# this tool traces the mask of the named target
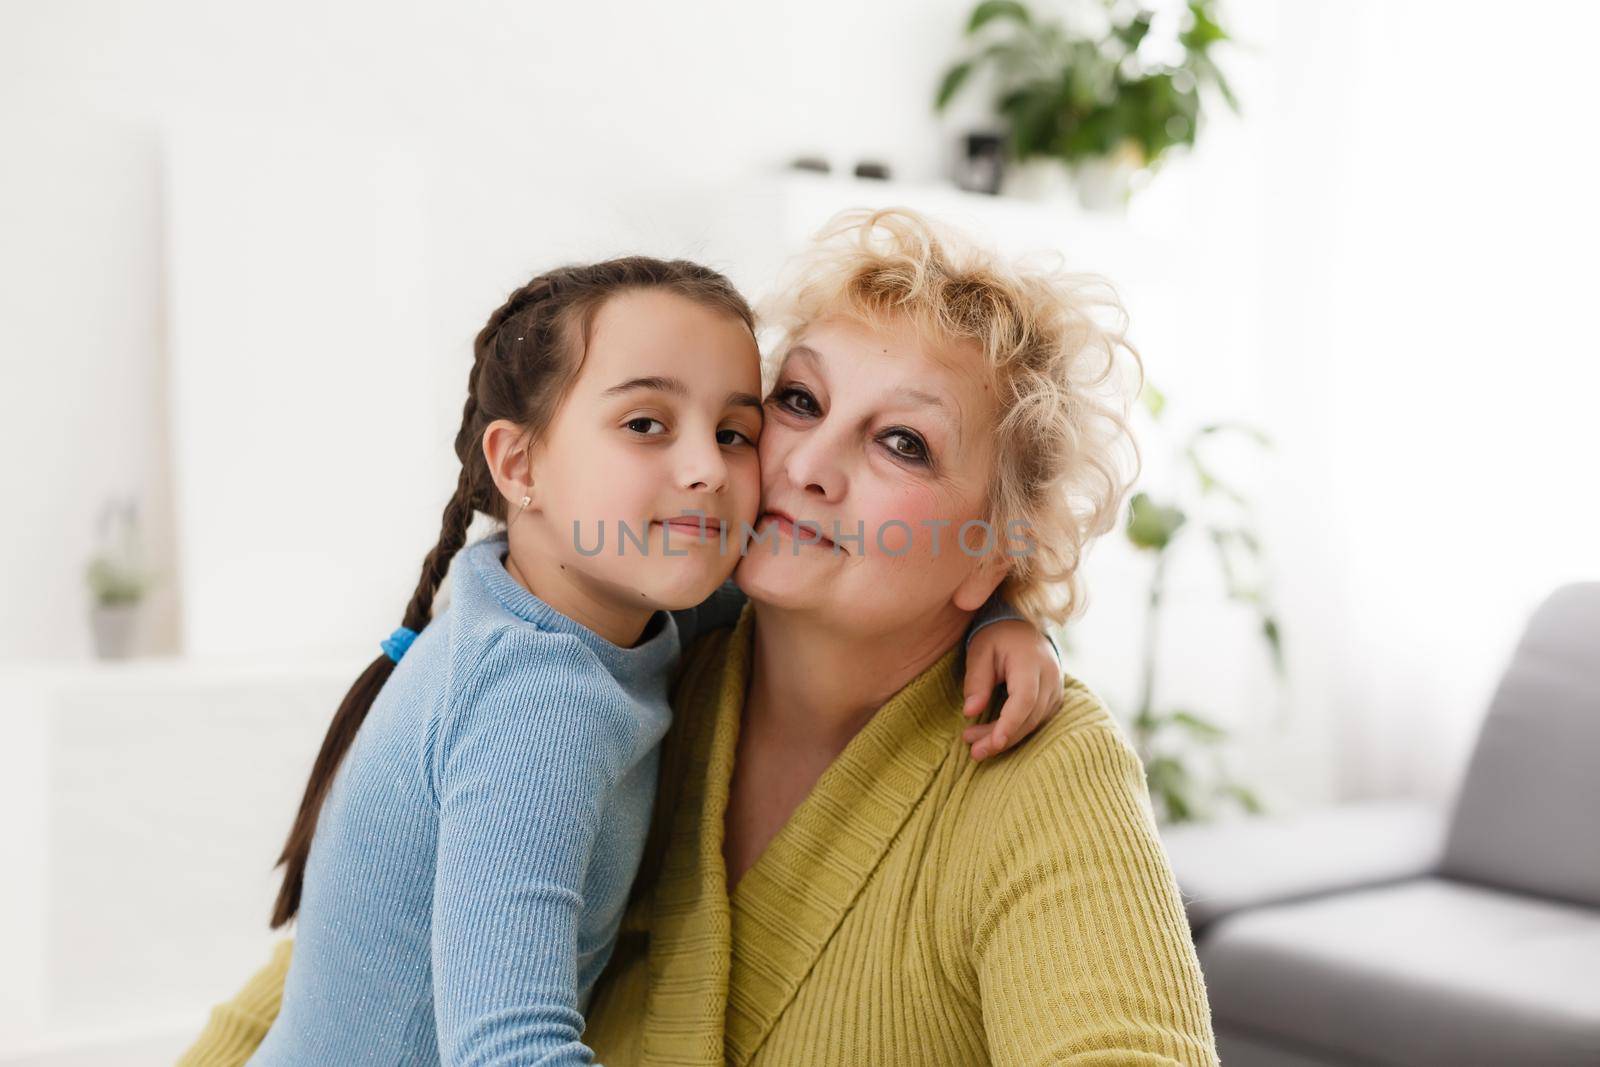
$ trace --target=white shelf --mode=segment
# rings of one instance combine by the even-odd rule
[[[261,658],[206,662],[172,658],[116,662],[65,662],[0,669],[0,802],[9,813],[7,877],[0,879],[0,943],[7,947],[7,967],[0,975],[0,1048],[93,1030],[128,1036],[153,1020],[193,1018],[264,958],[272,939],[264,924],[276,886],[272,865],[327,724],[363,663],[338,659]]]
[[[178,656],[164,656],[112,661],[91,660],[62,660],[0,665],[0,695],[17,691],[107,693],[122,691],[146,692],[173,687],[197,687],[291,679],[317,681],[343,677],[352,682],[370,660],[355,657],[281,657],[200,659]],[[0,707],[12,708],[17,705],[0,697]]]
[[[1136,202],[1127,215],[1088,212],[1069,196],[1038,201],[965,191],[947,183],[911,183],[825,175],[795,171],[777,177],[788,243],[799,247],[833,214],[849,208],[905,206],[965,229],[1011,256],[1060,252],[1070,268],[1114,275],[1121,270],[1145,275],[1168,260],[1172,251],[1158,233],[1140,225]]]

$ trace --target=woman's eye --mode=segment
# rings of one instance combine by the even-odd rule
[[[781,406],[798,414],[807,415],[813,415],[818,413],[815,399],[805,390],[792,387],[787,387],[777,391],[775,398]]]
[[[648,417],[638,417],[625,422],[624,426],[636,433],[646,436],[659,436],[659,433],[651,433],[648,428],[651,423],[660,426],[662,433],[666,432],[665,424],[659,420]],[[642,423],[644,428],[640,428]]]
[[[884,435],[881,439],[885,445],[896,457],[917,462],[926,462],[928,458],[926,446],[918,436],[907,431],[897,430]]]
[[[753,445],[754,441],[741,431],[729,428],[718,430],[717,437],[718,443],[724,445],[733,445],[740,442]]]

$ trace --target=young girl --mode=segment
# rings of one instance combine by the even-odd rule
[[[723,547],[756,519],[761,485],[755,444],[762,427],[759,362],[750,309],[725,277],[692,263],[635,257],[547,272],[513,294],[478,334],[456,449],[462,471],[401,626],[343,700],[319,753],[281,860],[286,872],[272,926],[299,919],[281,1012],[252,1064],[589,1063],[582,1012],[610,952],[641,853],[655,788],[658,745],[669,724],[669,679],[680,652],[696,633],[735,621],[743,600],[728,578],[740,555]],[[1015,621],[991,628],[971,653],[977,686],[1057,670],[1031,627]],[[1012,698],[999,726],[1016,739],[1060,691],[1059,672],[1037,701]],[[506,523],[505,530],[462,549],[475,511]],[[457,553],[449,608],[429,621],[435,593]],[[1012,615],[994,600],[976,625]],[[971,708],[987,705],[988,692],[968,686]]]

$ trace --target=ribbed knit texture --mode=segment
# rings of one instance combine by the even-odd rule
[[[746,608],[736,629],[706,636],[687,655],[672,698],[679,719],[661,752],[660,790],[650,841],[611,961],[595,993],[585,1037],[610,1067],[647,1063],[871,1064],[930,1063],[1215,1064],[1208,1004],[1175,884],[1157,839],[1138,761],[1096,697],[1069,678],[1062,713],[1013,752],[975,766],[961,740],[961,651],[953,650],[883,707],[847,748],[728,898],[721,852],[722,826],[752,648],[753,612]],[[237,1067],[271,1024],[271,1002],[288,966],[286,945],[231,1003],[219,1007],[181,1067]]]
[[[639,645],[624,649],[552,609],[505,572],[503,532],[465,548],[454,567],[450,606],[423,630],[387,681],[344,760],[320,815],[308,864],[280,1017],[251,1063],[264,1065],[587,1064],[592,1058],[580,1040],[587,997],[609,955],[648,830],[661,739],[670,723],[667,686],[680,649],[677,619],[658,612]]]
[[[721,848],[723,821],[749,667],[753,618],[748,609],[735,631],[709,635],[689,656],[674,700],[682,727],[668,740],[654,838],[611,966],[596,993],[586,1037],[606,1064],[860,1065],[935,1064],[1213,1065],[1217,1062],[1208,1001],[1175,881],[1159,842],[1140,765],[1122,732],[1093,693],[1073,678],[1065,681],[1065,706],[1051,722],[1011,753],[975,766],[961,742],[960,650],[953,650],[881,708],[832,765],[728,897]]]

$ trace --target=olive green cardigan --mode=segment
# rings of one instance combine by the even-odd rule
[[[705,637],[687,656],[675,692],[676,723],[664,749],[655,829],[612,960],[595,993],[585,1038],[605,1064],[873,1065],[949,1064],[1214,1065],[1217,1061],[1206,994],[1175,881],[1159,843],[1139,761],[1098,698],[1074,678],[1065,682],[1065,702],[1055,718],[1011,753],[975,765],[962,742],[961,649],[953,649],[882,707],[839,756],[729,896],[722,853],[723,820],[750,663],[754,617],[748,605],[737,627]],[[290,951],[286,942],[243,992],[219,1009],[184,1065],[243,1064],[275,1016]]]

